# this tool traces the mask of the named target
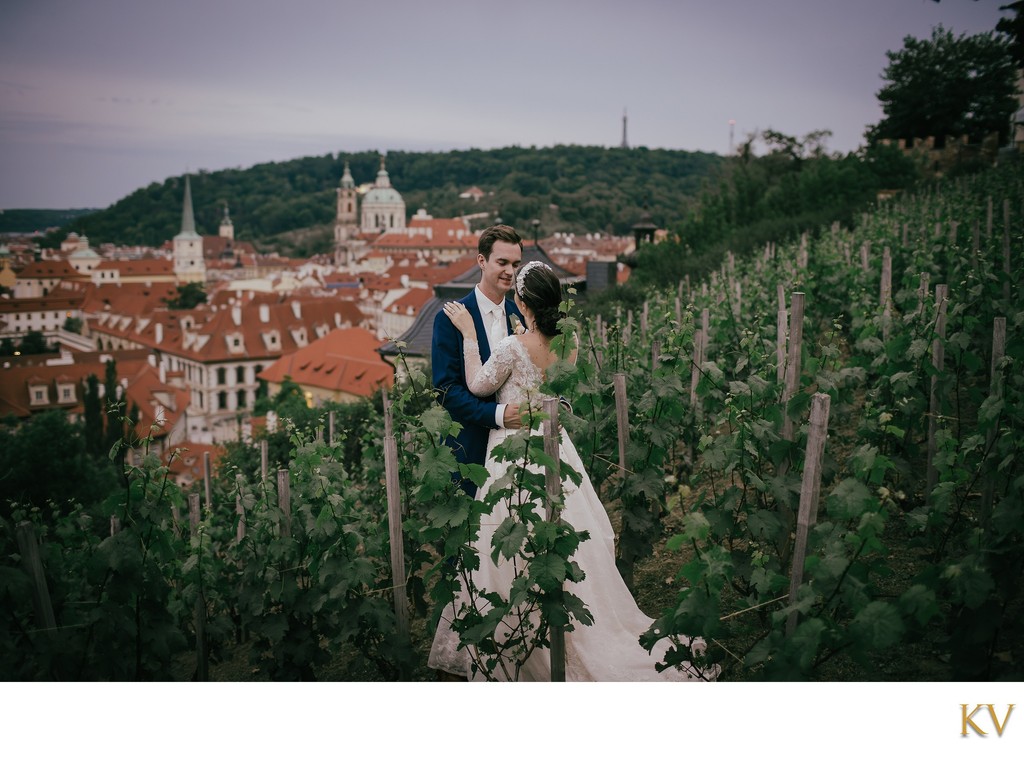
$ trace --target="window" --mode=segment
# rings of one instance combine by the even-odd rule
[[[222,385],[226,384],[226,369],[222,367],[217,369],[217,384]]]
[[[227,409],[227,394],[225,391],[221,391],[218,395],[218,409],[223,410]]]
[[[68,387],[64,387],[62,390],[62,399],[64,402],[73,400],[73,396],[72,389]]]
[[[237,391],[237,408],[242,409],[246,408],[247,404],[247,393],[245,389]]]
[[[245,367],[236,367],[236,384],[245,384]]]

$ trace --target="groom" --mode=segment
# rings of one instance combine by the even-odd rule
[[[523,425],[518,407],[497,404],[495,396],[477,398],[468,390],[464,367],[462,336],[442,310],[434,319],[431,353],[433,386],[439,391],[439,400],[462,429],[455,438],[449,438],[444,442],[453,447],[457,462],[484,465],[489,430],[499,428],[519,429]],[[481,270],[481,281],[462,301],[473,318],[482,361],[486,363],[496,343],[512,332],[509,316],[514,313],[522,324],[523,316],[511,300],[505,300],[513,286],[517,270],[522,262],[522,240],[512,227],[500,224],[489,227],[481,233],[478,245],[477,263]],[[471,496],[475,495],[476,487],[469,479],[460,481],[461,487]],[[458,472],[452,475],[458,481]]]

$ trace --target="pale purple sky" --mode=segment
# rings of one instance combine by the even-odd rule
[[[882,117],[876,98],[888,50],[899,50],[906,35],[926,39],[938,23],[958,34],[992,31],[1007,0],[661,0],[362,0],[1,0],[0,13],[0,208],[105,207],[142,186],[191,171],[240,167],[310,155],[367,150],[432,150],[566,144],[618,146],[624,109],[628,110],[628,141],[635,146],[727,153],[732,118],[736,143],[755,130],[769,128],[800,137],[816,129],[832,129],[829,149],[846,153],[860,146],[865,128]]]

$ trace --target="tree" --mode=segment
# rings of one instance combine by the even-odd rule
[[[63,325],[64,330],[77,334],[81,334],[83,324],[81,319],[76,317],[67,317]]]
[[[931,40],[920,40],[907,36],[902,50],[886,52],[890,63],[882,74],[886,84],[877,94],[885,116],[878,124],[870,128],[866,135],[869,140],[936,137],[936,146],[944,144],[945,138],[966,136],[973,142],[979,142],[992,133],[998,133],[1001,144],[1009,134],[1010,118],[1016,108],[1016,69],[1008,40],[995,32],[956,37],[940,25],[932,30]]]
[[[52,347],[46,341],[44,334],[40,331],[32,330],[25,334],[25,336],[20,342],[18,350],[25,355],[39,354],[52,352]]]
[[[0,516],[10,519],[12,503],[28,504],[42,508],[50,501],[57,503],[61,512],[66,512],[70,503],[79,502],[88,506],[99,502],[109,494],[115,483],[111,467],[96,467],[94,460],[86,453],[81,424],[70,422],[62,410],[49,410],[32,417],[13,430],[0,428],[0,480],[3,484],[0,500]]]
[[[87,387],[84,399],[84,411],[83,418],[84,426],[83,435],[86,452],[95,458],[100,459],[106,458],[103,449],[103,421],[102,406],[99,394],[99,380],[95,374],[90,374],[87,379]]]
[[[177,286],[177,297],[165,300],[169,309],[176,310],[185,310],[194,308],[199,305],[207,302],[207,296],[202,284],[198,282],[190,282],[185,284]]]
[[[1014,16],[1001,18],[996,25],[996,30],[1005,34],[1010,38],[1010,52],[1018,68],[1024,68],[1024,0],[1017,0],[1006,5],[1000,6],[1000,10],[1008,10],[1013,12]]]

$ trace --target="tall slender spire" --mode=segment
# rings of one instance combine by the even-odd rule
[[[181,233],[196,233],[189,177],[186,173],[185,180],[185,187],[182,217],[182,222]]]
[[[623,113],[623,118],[622,139],[621,148],[628,149],[629,145],[627,139],[627,113],[625,107]]]

